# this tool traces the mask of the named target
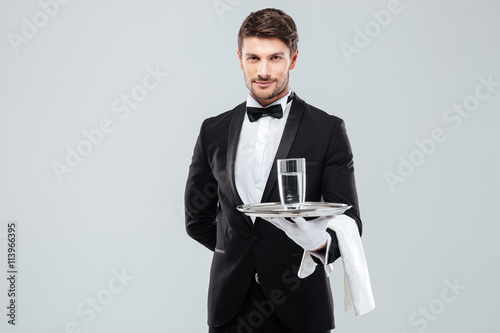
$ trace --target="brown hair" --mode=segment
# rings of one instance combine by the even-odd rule
[[[281,10],[272,8],[268,8],[251,13],[242,24],[238,34],[238,47],[241,53],[243,45],[243,39],[247,37],[274,38],[278,38],[284,42],[291,51],[291,56],[295,53],[298,47],[298,41],[299,39],[296,25],[291,17]]]

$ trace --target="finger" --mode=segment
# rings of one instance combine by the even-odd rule
[[[295,216],[295,217],[290,218],[296,222],[302,223],[306,221],[307,220],[303,217],[299,216]]]
[[[295,221],[288,221],[288,219],[282,218],[278,218],[274,221],[280,226],[278,226],[279,228],[287,233],[293,233],[295,230],[300,229],[300,228]]]
[[[292,219],[299,227],[304,225],[304,224],[308,222],[302,217],[298,216],[299,217],[292,217]]]
[[[281,217],[269,217],[264,219],[266,219],[266,220],[270,222],[275,223],[283,224],[288,222],[285,218]]]
[[[266,222],[267,221],[279,229],[285,231],[286,227],[286,223],[290,223],[284,219],[279,217],[280,218],[274,217],[269,217],[271,218],[266,218]]]
[[[331,220],[329,217],[322,217],[317,220],[313,221],[310,222],[314,223],[317,228],[320,229],[326,230],[328,226],[328,225]]]
[[[294,218],[294,222],[295,221],[297,226],[301,228],[311,228],[311,227],[317,230],[321,229],[322,230],[326,230],[327,227],[330,220],[328,217],[319,217],[315,219],[311,220],[307,220],[301,217]]]
[[[271,223],[276,224],[276,223],[280,224],[284,224],[286,222],[285,218],[281,217],[263,217],[261,218]]]

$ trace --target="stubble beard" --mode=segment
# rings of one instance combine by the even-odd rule
[[[289,72],[287,72],[286,75],[285,79],[281,83],[277,80],[278,84],[274,90],[270,92],[263,91],[261,92],[255,91],[257,90],[253,88],[253,80],[249,78],[244,73],[245,82],[247,87],[250,91],[251,95],[258,101],[259,100],[269,100],[274,98],[278,96],[284,91],[285,91],[288,86],[289,82]],[[261,79],[258,81],[267,81],[269,80],[265,80]]]

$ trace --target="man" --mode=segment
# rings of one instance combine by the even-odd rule
[[[329,281],[324,269],[317,269],[304,279],[297,276],[304,257],[309,255],[320,265],[331,263],[340,256],[335,232],[327,228],[328,221],[333,217],[307,221],[298,217],[293,223],[283,219],[249,218],[235,209],[237,205],[261,202],[279,202],[276,165],[276,158],[306,158],[306,201],[319,201],[345,203],[353,206],[342,217],[356,224],[361,235],[361,223],[355,186],[352,154],[343,121],[306,103],[290,89],[288,72],[296,66],[298,55],[298,36],[294,20],[282,11],[275,9],[265,9],[250,14],[242,24],[238,37],[238,55],[245,82],[250,92],[247,101],[228,111],[204,121],[195,147],[185,191],[186,229],[190,236],[214,252],[210,276],[208,300],[208,318],[209,332],[216,333],[222,332],[325,333],[334,328],[333,305]]]

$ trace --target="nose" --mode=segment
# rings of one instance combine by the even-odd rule
[[[269,77],[270,75],[270,68],[268,63],[266,60],[262,60],[259,65],[258,71],[258,75],[262,78],[265,79]]]

